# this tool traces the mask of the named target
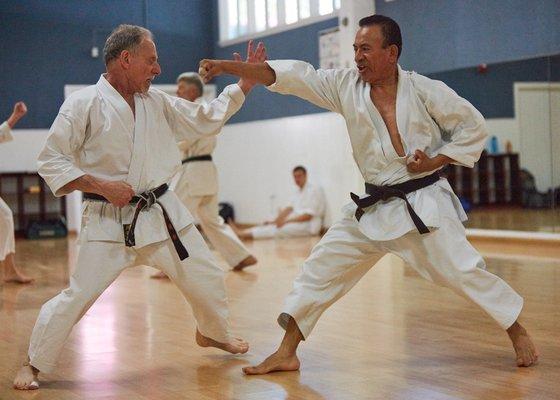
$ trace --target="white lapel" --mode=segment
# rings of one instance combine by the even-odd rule
[[[96,85],[97,89],[103,98],[112,108],[114,112],[107,116],[109,119],[118,121],[110,121],[113,123],[119,121],[126,133],[130,135],[131,143],[133,139],[132,135],[134,127],[134,115],[131,108],[122,96],[106,79],[102,74]]]
[[[141,192],[151,188],[145,188],[142,178],[146,160],[147,144],[146,135],[148,128],[148,122],[146,106],[143,95],[137,94],[134,96],[135,104],[135,117],[134,136],[133,149],[127,182],[138,192]]]
[[[409,86],[410,84],[408,75],[401,69],[400,65],[397,65],[398,69],[398,82],[396,104],[396,118],[397,128],[400,135],[402,144],[406,155],[409,155],[409,150],[407,145],[409,132],[407,132],[409,114],[411,109],[407,106],[409,101]]]

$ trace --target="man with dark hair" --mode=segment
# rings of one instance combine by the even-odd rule
[[[380,28],[383,36],[383,41],[382,46],[385,50],[388,46],[395,45],[398,51],[397,56],[399,59],[402,52],[402,38],[399,25],[391,18],[381,15],[372,15],[362,18],[359,22],[359,27],[362,28],[375,25]]]
[[[322,221],[325,211],[325,204],[324,195],[321,189],[313,185],[308,182],[306,169],[302,166],[296,166],[293,170],[293,175],[294,181],[297,187],[296,191],[293,195],[288,206],[282,209],[273,221],[268,221],[263,224],[244,229],[237,227],[233,221],[228,221],[236,233],[240,238],[247,239],[283,238],[307,236],[311,236],[319,234],[322,226]]]
[[[216,347],[231,353],[246,353],[249,343],[230,334],[224,275],[193,223],[193,218],[174,192],[168,190],[168,182],[181,165],[177,142],[218,134],[224,123],[242,106],[246,95],[254,84],[245,80],[226,87],[219,97],[206,106],[168,95],[161,91],[150,87],[153,79],[161,73],[156,47],[150,32],[138,26],[121,25],[110,34],[105,47],[106,72],[96,84],[73,93],[63,104],[50,130],[50,134],[38,160],[39,172],[56,196],[62,196],[77,190],[84,192],[84,201],[79,254],[69,287],[43,305],[31,335],[28,358],[14,380],[14,388],[27,390],[38,388],[37,373],[52,371],[70,331],[95,301],[125,268],[141,264],[154,264],[163,270],[178,287],[191,306],[197,323],[196,342],[203,347]],[[256,53],[248,55],[248,62],[264,61],[266,56],[262,45]]]
[[[333,225],[311,252],[278,320],[287,333],[277,351],[258,366],[243,369],[248,374],[261,374],[281,370],[297,370],[300,365],[296,352],[299,343],[308,337],[323,312],[332,304],[350,290],[379,259],[389,252],[402,258],[426,279],[447,287],[478,305],[494,319],[501,328],[507,331],[515,350],[518,366],[530,366],[538,360],[538,353],[531,339],[518,320],[524,300],[500,278],[486,271],[483,257],[468,243],[462,222],[467,217],[447,180],[439,177],[438,171],[448,163],[472,167],[483,151],[487,137],[484,118],[473,106],[443,83],[400,68],[398,61],[401,49],[398,25],[388,17],[372,16],[362,20],[354,42],[356,68],[333,70],[316,70],[308,63],[290,60],[280,60],[248,65],[220,60],[202,60],[198,71],[205,80],[224,73],[255,80],[278,93],[295,95],[333,112],[339,113],[345,118],[355,160],[366,183],[364,196],[351,195],[354,202],[345,207],[345,217]]]

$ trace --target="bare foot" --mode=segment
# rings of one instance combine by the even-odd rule
[[[35,390],[39,388],[38,375],[39,371],[28,363],[25,363],[18,372],[14,380],[13,385],[14,388],[20,390]]]
[[[299,370],[300,366],[300,362],[296,354],[297,353],[293,353],[285,355],[275,352],[261,363],[256,366],[245,367],[242,369],[245,374],[250,375],[260,375],[278,371],[294,371]]]
[[[245,268],[256,264],[257,263],[257,259],[254,256],[250,255],[247,257],[238,264],[232,269],[235,271],[241,271]]]
[[[224,343],[218,342],[214,340],[202,335],[197,329],[196,334],[196,341],[199,346],[204,347],[215,347],[230,353],[235,354],[243,354],[247,352],[249,348],[249,344],[241,338],[237,338],[231,339],[228,343]]]
[[[158,272],[152,275],[151,276],[152,279],[168,279],[168,277],[164,272],[160,271],[158,271]]]
[[[539,357],[539,353],[530,337],[525,329],[516,321],[511,327],[506,330],[512,342],[516,355],[517,366],[522,367],[528,367],[537,363]]]
[[[3,279],[5,283],[10,283],[27,284],[31,283],[35,280],[33,278],[29,277],[17,270],[12,271],[14,272],[9,273],[5,273],[4,278],[5,279]]]

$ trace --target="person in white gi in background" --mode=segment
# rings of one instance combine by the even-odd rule
[[[6,203],[0,197],[0,265],[3,265],[3,281],[7,283],[19,283],[24,284],[31,283],[34,279],[27,276],[18,269],[15,262],[15,247],[14,224],[13,216],[12,212]],[[13,140],[11,130],[15,125],[27,112],[27,108],[24,102],[17,102],[14,106],[11,116],[4,122],[0,126],[0,143],[7,142]]]
[[[354,157],[365,180],[367,196],[351,195],[354,202],[345,208],[345,217],[332,226],[312,251],[286,300],[284,311],[277,319],[286,332],[278,350],[257,366],[244,368],[246,374],[262,374],[274,371],[299,369],[300,365],[296,352],[299,343],[308,337],[320,316],[328,307],[350,290],[369,269],[387,252],[398,255],[427,279],[449,288],[477,304],[507,332],[513,344],[519,366],[529,366],[537,362],[538,353],[531,339],[518,320],[524,300],[500,278],[486,271],[484,260],[467,240],[462,221],[467,217],[446,179],[438,179],[437,171],[450,162],[472,168],[483,150],[487,136],[484,118],[473,106],[443,83],[400,68],[398,61],[402,47],[400,28],[394,20],[379,14],[360,19],[354,45],[356,68],[332,70],[316,70],[309,64],[299,61],[273,61],[253,65],[217,60],[201,60],[199,71],[205,82],[217,75],[227,73],[256,80],[278,93],[295,95],[343,116],[346,122]],[[442,135],[445,131],[449,136],[445,141]]]
[[[307,170],[302,166],[296,166],[292,172],[297,189],[288,206],[280,211],[278,215],[274,221],[269,221],[262,225],[256,226],[246,229],[240,229],[231,221],[229,222],[240,238],[252,238],[257,239],[277,237],[282,238],[308,236],[316,235],[320,232],[322,224],[322,220],[325,210],[325,202],[324,195],[321,189],[309,183],[307,179]]]
[[[84,191],[84,203],[78,260],[69,287],[43,305],[32,333],[28,353],[28,359],[13,381],[16,389],[37,389],[37,373],[52,371],[65,341],[74,326],[94,302],[125,268],[140,264],[157,265],[175,282],[190,305],[197,323],[196,342],[203,347],[216,347],[232,353],[246,353],[249,343],[231,336],[228,317],[228,307],[223,272],[217,264],[204,240],[193,224],[193,218],[174,192],[167,189],[167,184],[180,167],[180,156],[177,146],[178,140],[191,140],[217,134],[225,123],[241,106],[253,84],[245,79],[225,88],[219,97],[206,106],[168,95],[150,86],[153,79],[161,73],[155,45],[150,31],[137,26],[120,25],[109,36],[103,49],[107,71],[96,84],[73,93],[63,104],[51,128],[47,142],[38,159],[39,172],[57,197],[78,190]],[[251,48],[247,61],[266,60],[266,54],[262,42],[254,53]]]
[[[189,210],[198,220],[205,234],[216,250],[220,252],[228,264],[235,272],[257,263],[257,259],[250,254],[248,250],[229,225],[225,224],[219,213],[218,198],[218,179],[216,166],[212,160],[211,155],[217,144],[216,136],[198,138],[194,141],[183,141],[178,145],[182,155],[182,167],[179,173],[174,177],[170,187]],[[177,96],[192,102],[201,102],[203,93],[203,84],[198,74],[186,72],[177,77]],[[168,278],[164,272],[160,271],[151,277],[155,278]]]

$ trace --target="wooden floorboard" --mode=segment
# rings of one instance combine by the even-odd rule
[[[244,399],[287,399],[296,400],[335,399],[559,399],[560,388],[560,255],[556,249],[530,251],[527,244],[502,246],[499,241],[475,243],[488,257],[488,270],[502,277],[525,297],[523,318],[542,353],[541,362],[534,368],[520,369],[515,366],[513,352],[506,336],[485,314],[450,291],[426,282],[397,258],[388,256],[375,266],[351,292],[327,311],[308,340],[300,347],[301,371],[249,378],[242,374],[241,367],[259,361],[273,350],[283,334],[275,319],[303,261],[317,238],[251,242],[247,244],[260,260],[259,266],[242,273],[228,273],[226,280],[234,331],[251,342],[251,350],[247,355],[231,356],[216,350],[198,348],[193,339],[195,326],[191,310],[171,282],[148,279],[153,269],[142,267],[126,270],[99,299],[73,331],[62,353],[59,366],[53,374],[43,375],[40,393],[21,393],[11,389],[11,382],[18,366],[25,357],[29,336],[40,306],[66,286],[75,261],[76,249],[74,237],[67,240],[17,241],[17,261],[38,280],[31,286],[2,285],[0,295],[0,399]]]

